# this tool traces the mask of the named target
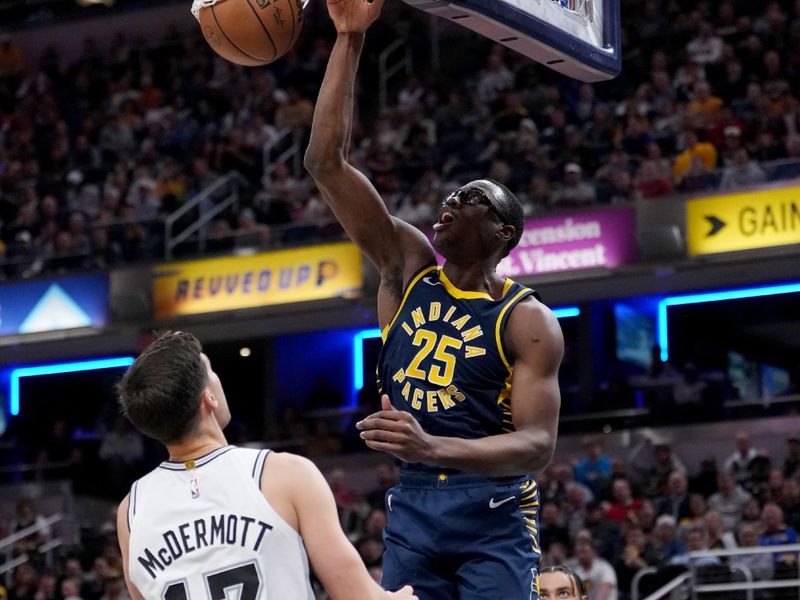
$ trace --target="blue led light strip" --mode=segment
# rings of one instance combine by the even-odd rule
[[[672,306],[687,305],[721,301],[753,298],[794,293],[800,292],[800,283],[785,284],[737,289],[669,297],[663,299],[658,303],[657,324],[658,343],[661,349],[661,359],[666,362],[669,358],[668,312],[668,308]]]
[[[20,406],[20,378],[86,371],[114,368],[129,367],[134,361],[134,357],[116,357],[110,358],[51,364],[16,368],[11,371],[10,380],[9,408],[10,414],[15,416],[19,414]]]
[[[381,336],[381,330],[377,328],[359,331],[353,335],[353,393],[351,402],[351,406],[355,406],[357,402],[357,396],[358,392],[364,385],[363,358],[363,341],[366,339],[377,338]],[[553,309],[553,313],[558,319],[576,317],[580,315],[580,309],[575,306],[567,306]]]

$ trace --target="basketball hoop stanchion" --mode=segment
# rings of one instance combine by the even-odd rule
[[[615,77],[621,71],[620,0],[403,0],[416,8],[459,24],[568,76],[587,82],[603,81]]]

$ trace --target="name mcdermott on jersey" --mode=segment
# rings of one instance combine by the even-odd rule
[[[158,573],[182,557],[205,547],[216,545],[223,545],[247,547],[258,553],[267,531],[272,530],[272,526],[260,520],[251,517],[229,514],[219,514],[184,523],[161,534],[165,545],[155,550],[146,547],[137,559],[152,579],[156,579]]]

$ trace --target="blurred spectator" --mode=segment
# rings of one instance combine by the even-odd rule
[[[8,34],[0,34],[0,78],[7,76],[18,75],[22,73],[25,68],[25,60],[21,49],[13,42]]]
[[[558,503],[551,501],[543,504],[539,518],[539,525],[540,545],[543,552],[547,553],[553,543],[559,543],[568,546],[570,542],[569,530],[565,525],[563,521],[560,508]]]
[[[558,208],[570,208],[586,206],[593,203],[596,198],[596,190],[592,184],[582,179],[582,168],[576,163],[568,163],[564,168],[564,176],[562,185],[558,186],[551,196],[550,201],[552,206]]]
[[[665,492],[657,507],[657,511],[659,515],[670,515],[678,522],[690,515],[690,497],[688,493],[688,484],[684,472],[677,470],[669,472],[666,481]]]
[[[595,438],[587,438],[583,440],[583,448],[587,455],[574,466],[573,474],[575,481],[588,487],[592,492],[596,498],[601,498],[605,493],[611,481],[611,462],[608,456],[604,455],[602,451],[602,446],[599,440]]]
[[[772,555],[762,553],[760,554],[749,554],[738,555],[731,558],[731,565],[742,565],[749,569],[755,581],[772,580],[774,568]],[[748,548],[760,546],[758,527],[751,523],[742,523],[738,529],[737,541],[740,548]]]
[[[701,142],[696,131],[691,128],[684,133],[684,144],[685,150],[676,157],[673,165],[673,169],[676,180],[680,181],[689,171],[692,165],[694,157],[699,157],[706,170],[711,171],[716,167],[718,153],[715,147],[711,144],[707,142]]]
[[[638,193],[641,197],[646,199],[665,196],[673,193],[673,185],[669,177],[663,173],[656,162],[652,160],[646,160],[642,162],[636,177],[636,188]]]
[[[692,40],[687,44],[686,49],[690,61],[700,64],[706,65],[720,62],[722,55],[723,43],[722,39],[715,34],[713,26],[708,22],[703,22],[699,27],[697,37]]]
[[[643,530],[637,526],[629,526],[625,535],[625,544],[614,564],[619,592],[618,597],[623,600],[630,598],[631,583],[637,572],[643,569],[654,565],[659,561],[654,549],[649,542]]]
[[[46,518],[37,511],[31,499],[21,498],[16,505],[16,517],[11,526],[12,533],[18,533],[29,528],[37,529],[16,541],[13,546],[13,556],[21,556],[26,555],[31,562],[29,566],[40,564],[42,558],[38,553],[38,548],[50,538],[50,529],[46,522]],[[24,575],[25,579],[30,574],[26,567]]]
[[[633,496],[630,484],[625,478],[620,478],[612,481],[611,491],[612,501],[607,507],[605,511],[605,516],[610,520],[621,523],[627,519],[631,515],[635,514],[641,505],[642,501],[640,499]]]
[[[762,452],[751,445],[749,432],[744,431],[738,431],[735,438],[736,450],[726,458],[723,464],[725,471],[733,475],[737,483],[746,489],[749,483],[753,480],[757,466],[757,459],[763,456]]]
[[[762,510],[763,529],[759,539],[759,546],[773,546],[798,544],[797,532],[785,523],[783,513],[780,507],[773,503],[767,503]],[[777,552],[772,555],[776,576],[780,578],[792,577],[797,572],[798,558],[797,552]]]
[[[104,435],[98,453],[99,457],[104,461],[108,469],[109,483],[114,493],[119,497],[123,497],[141,467],[144,454],[144,447],[141,435],[132,428],[128,419],[120,415],[114,419],[113,428]]]
[[[739,148],[733,155],[732,164],[724,169],[720,185],[720,189],[725,190],[730,190],[750,187],[762,183],[766,180],[766,176],[762,168],[756,163],[750,160],[747,150],[744,148]]]
[[[376,487],[367,492],[366,499],[369,505],[375,509],[383,509],[385,505],[385,497],[389,489],[398,483],[398,472],[395,464],[388,462],[380,462],[375,468]]]
[[[800,472],[800,437],[794,436],[787,439],[787,455],[783,464],[783,473],[786,478],[796,477]]]
[[[720,514],[725,525],[725,528],[729,530],[735,530],[741,518],[742,509],[745,503],[751,499],[750,494],[743,489],[737,482],[734,476],[727,472],[720,472],[717,477],[717,481],[718,491],[709,498],[708,503],[709,509]]]
[[[581,532],[586,535],[578,534],[578,538],[575,544],[575,559],[566,562],[585,583],[588,591],[588,600],[617,600],[618,594],[617,576],[611,564],[596,554],[592,539],[588,532]]]
[[[662,514],[656,520],[655,526],[651,537],[656,564],[668,562],[674,557],[684,552],[684,548],[683,544],[678,536],[678,530],[675,518],[667,514]]]
[[[701,552],[709,550],[708,535],[705,526],[701,525],[697,525],[692,527],[686,531],[684,543],[685,545],[685,553],[677,555],[670,560],[670,564],[676,565],[680,565],[688,567],[689,559],[689,553],[696,552]],[[693,557],[692,564],[697,568],[719,565],[721,562],[719,558],[714,556]]]

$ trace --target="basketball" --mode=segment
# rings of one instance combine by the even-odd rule
[[[193,7],[193,12],[198,19],[203,35],[215,52],[224,58],[234,63],[246,66],[260,66],[268,64],[284,56],[298,39],[302,25],[302,0],[202,0]]]

